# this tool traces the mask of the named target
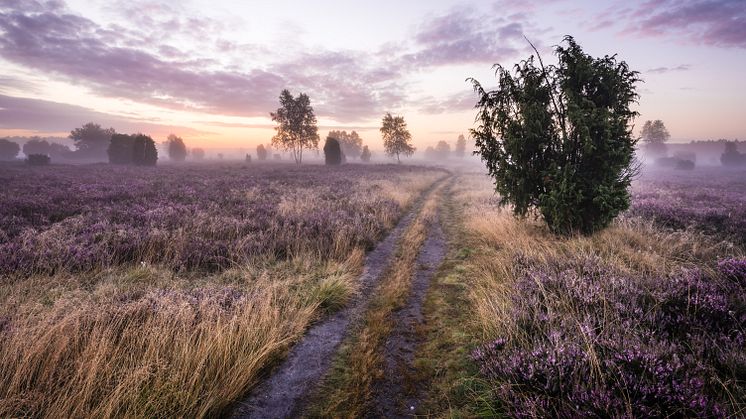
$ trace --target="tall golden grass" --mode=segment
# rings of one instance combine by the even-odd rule
[[[633,276],[665,276],[679,269],[697,267],[708,271],[718,258],[727,255],[743,256],[743,251],[727,243],[686,232],[665,232],[642,220],[622,218],[609,228],[590,236],[558,237],[552,234],[537,220],[514,218],[508,208],[499,208],[488,177],[481,175],[462,175],[455,183],[453,199],[462,209],[465,233],[479,250],[470,260],[468,277],[473,308],[477,314],[475,320],[487,339],[520,334],[520,328],[513,323],[510,313],[511,295],[515,279],[514,258],[518,253],[539,264],[576,256],[596,256],[614,271]]]
[[[527,261],[536,269],[548,269],[559,261],[594,260],[611,274],[636,282],[634,286],[653,290],[660,284],[652,281],[666,281],[688,270],[701,270],[708,277],[716,278],[715,267],[718,260],[724,257],[743,258],[746,254],[743,249],[715,238],[692,232],[663,230],[642,219],[622,217],[609,228],[590,236],[556,237],[539,221],[514,218],[508,208],[497,208],[493,189],[487,176],[474,174],[462,176],[454,182],[452,199],[462,215],[464,242],[473,251],[462,265],[464,272],[458,276],[468,290],[468,305],[459,309],[472,314],[469,329],[481,334],[475,344],[505,339],[516,347],[531,350],[536,331],[516,317],[515,313],[544,313],[546,324],[577,325],[576,330],[567,332],[586,340],[584,358],[591,376],[577,378],[594,384],[616,379],[603,367],[601,356],[597,353],[582,327],[588,315],[581,303],[572,299],[569,294],[557,300],[556,293],[546,293],[541,307],[532,306],[530,302],[522,300],[517,287],[522,271],[516,265],[516,259]],[[720,381],[712,391],[723,395],[732,412],[743,412],[744,394],[738,394],[740,383]],[[601,322],[597,334],[607,330],[618,330],[621,320],[615,304],[601,304],[593,316]],[[498,415],[501,410],[491,410],[501,403],[498,396],[474,394],[474,411],[488,411]],[[600,301],[613,300],[611,295],[599,295]],[[630,335],[645,331],[626,330]],[[732,353],[733,357],[742,357],[743,353]],[[537,287],[541,290],[541,282],[537,279]],[[528,416],[537,413],[523,412]]]

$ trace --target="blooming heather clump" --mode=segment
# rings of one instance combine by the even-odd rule
[[[147,171],[132,167],[92,166],[60,166],[51,171],[28,171],[13,167],[0,167],[0,275],[23,275],[64,271],[81,271],[143,261],[161,264],[176,270],[190,269],[219,270],[256,257],[284,258],[306,252],[325,258],[343,257],[350,247],[370,247],[402,212],[401,206],[392,198],[360,186],[360,182],[429,173],[433,170],[390,166],[350,167],[322,170],[313,167],[265,166],[247,169],[236,166],[166,166]]]
[[[727,278],[736,281],[741,285],[746,287],[746,259],[735,259],[731,258],[729,259],[724,259],[718,262],[717,268],[722,275]]]
[[[742,396],[745,390],[744,377],[746,354],[746,282],[726,279],[743,278],[743,260],[725,260],[718,264],[719,276],[710,277],[697,269],[682,270],[669,277],[655,278],[633,278],[617,273],[590,257],[540,263],[519,254],[514,261],[518,279],[512,295],[513,317],[520,334],[486,343],[472,353],[483,374],[494,382],[511,415],[555,417],[598,416],[627,417],[676,416],[720,417],[735,413],[729,393]]]

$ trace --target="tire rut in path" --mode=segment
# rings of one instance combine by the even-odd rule
[[[311,326],[304,335],[290,350],[287,357],[271,374],[266,380],[258,385],[245,400],[238,405],[231,416],[235,418],[286,418],[298,413],[307,397],[319,382],[329,368],[340,344],[346,336],[350,326],[364,311],[370,299],[370,292],[388,267],[401,236],[405,232],[421,209],[422,205],[439,184],[445,180],[439,180],[420,195],[409,211],[377,246],[366,256],[363,273],[360,278],[360,292],[345,308]]]
[[[415,377],[416,371],[414,364],[415,353],[422,340],[417,330],[424,322],[422,310],[425,298],[431,282],[447,252],[447,243],[440,223],[438,210],[429,224],[427,236],[417,257],[417,268],[413,276],[409,295],[405,306],[393,313],[394,326],[384,346],[384,377],[374,383],[374,411],[369,413],[368,417],[410,418],[414,415],[425,390]]]

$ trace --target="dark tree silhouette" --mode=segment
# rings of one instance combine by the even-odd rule
[[[48,155],[50,154],[51,146],[48,141],[37,138],[33,138],[25,143],[22,148],[23,152],[27,157],[33,154],[39,154]]]
[[[196,160],[203,160],[205,156],[205,153],[204,149],[200,148],[193,148],[191,151],[192,158]]]
[[[416,149],[410,142],[412,137],[407,128],[407,124],[402,116],[392,116],[389,112],[383,117],[381,131],[384,143],[384,148],[387,155],[392,156],[396,156],[397,162],[400,163],[400,155],[411,156]]]
[[[154,166],[158,158],[154,140],[150,137],[143,134],[130,135],[122,134],[114,134],[111,139],[108,151],[109,161],[112,164],[132,164],[142,166]]]
[[[179,137],[173,134],[169,134],[167,141],[167,148],[170,161],[182,162],[186,160],[187,154],[187,148],[182,138]]]
[[[133,147],[133,157],[132,159],[134,164],[140,166],[155,166],[158,158],[155,142],[151,137],[143,134],[138,134],[134,136]]]
[[[117,133],[117,134],[112,135],[109,146],[107,151],[109,163],[114,164],[133,164],[133,159],[134,137],[130,135]]]
[[[20,147],[17,143],[10,141],[6,139],[0,139],[0,160],[6,160],[4,161],[14,160],[20,152]]]
[[[75,157],[90,159],[102,159],[106,158],[108,148],[111,138],[115,133],[114,128],[103,129],[100,125],[93,123],[88,123],[71,131],[69,138],[73,140],[76,148]]]
[[[738,151],[736,142],[725,142],[725,149],[723,154],[722,154],[720,159],[723,166],[729,166],[733,167],[746,165],[746,154],[741,153]]]
[[[26,142],[22,147],[23,153],[27,156],[34,154],[41,154],[48,155],[52,160],[70,158],[72,151],[67,146],[53,142],[51,143],[36,137]]]
[[[247,163],[251,163],[252,161],[252,156],[250,154],[246,154],[245,157],[245,162]]]
[[[362,150],[362,139],[355,130],[348,133],[344,131],[333,130],[329,132],[328,136],[337,139],[340,143],[342,151],[345,157],[348,156],[355,158],[361,154]]]
[[[343,153],[339,142],[336,138],[328,137],[327,138],[323,149],[325,157],[325,163],[328,165],[341,165],[343,158]]]
[[[635,90],[639,75],[614,56],[594,58],[586,54],[570,36],[563,38],[567,47],[557,46],[555,51],[559,59],[558,66],[544,66],[537,51],[538,61],[533,56],[515,66],[513,74],[497,64],[498,90],[487,91],[475,79],[470,79],[478,96],[477,128],[471,130],[478,152],[486,163],[502,204],[511,204],[516,215],[525,216],[536,208],[552,231],[565,234],[575,232],[590,233],[606,226],[621,212],[629,206],[629,186],[636,170],[633,160],[636,141],[630,129],[631,122],[638,113],[630,109],[638,96]]]
[[[370,151],[368,146],[364,146],[361,153],[360,157],[361,161],[366,162],[366,163],[370,161],[372,154]]]
[[[454,151],[454,153],[457,157],[462,158],[464,157],[466,148],[466,140],[464,136],[465,135],[459,135],[456,144]]]
[[[304,148],[314,149],[318,147],[319,138],[316,118],[308,96],[302,93],[295,99],[286,88],[281,92],[280,99],[281,107],[277,111],[270,114],[273,121],[277,122],[276,134],[272,139],[272,144],[276,147],[290,152],[297,164],[301,164]]]
[[[268,151],[267,150],[263,144],[261,144],[257,146],[256,150],[257,158],[259,161],[263,161],[267,160],[268,155]]]

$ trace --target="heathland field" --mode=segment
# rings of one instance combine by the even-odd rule
[[[632,186],[632,207],[608,228],[589,236],[555,237],[540,220],[514,218],[508,209],[499,207],[488,176],[471,170],[386,165],[296,166],[285,164],[223,164],[166,165],[152,168],[97,166],[0,167],[0,400],[0,417],[121,417],[288,416],[335,417],[430,415],[436,417],[530,416],[559,417],[742,416],[746,410],[746,172],[700,169],[693,172],[644,173]]]

